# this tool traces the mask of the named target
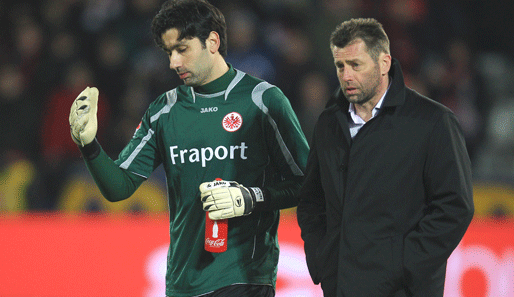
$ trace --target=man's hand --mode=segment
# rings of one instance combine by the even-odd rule
[[[74,101],[71,107],[69,118],[72,140],[82,147],[92,142],[96,136],[97,130],[97,114],[98,96],[99,92],[97,88],[93,87],[86,87],[86,89],[82,91]]]
[[[217,181],[202,183],[199,188],[201,193],[201,200],[203,204],[203,210],[209,212],[209,219],[216,220],[231,218],[250,214],[254,209],[256,201],[263,201],[263,194],[261,188],[247,188],[234,181]]]

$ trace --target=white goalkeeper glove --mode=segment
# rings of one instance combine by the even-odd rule
[[[93,87],[86,87],[77,97],[72,104],[69,117],[70,128],[73,141],[82,147],[92,142],[96,136],[97,130],[97,114],[98,96],[99,92],[97,88]]]
[[[209,218],[215,220],[226,219],[250,214],[254,210],[256,202],[260,202],[264,201],[263,191],[259,188],[247,188],[234,181],[217,181],[202,183],[199,188],[201,193],[201,200],[203,204],[203,210],[209,212]]]

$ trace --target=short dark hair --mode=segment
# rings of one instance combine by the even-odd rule
[[[382,24],[375,19],[371,18],[358,18],[345,21],[336,27],[336,28],[332,33],[330,39],[330,47],[336,47],[343,48],[355,41],[357,39],[361,39],[366,45],[368,52],[374,61],[378,61],[380,53],[390,54],[390,43],[388,37],[383,28]]]
[[[206,40],[212,31],[217,32],[220,38],[220,45],[219,52],[225,58],[227,54],[227,44],[226,23],[223,15],[220,10],[205,0],[169,0],[164,3],[159,11],[152,21],[151,28],[154,40],[159,47],[164,49],[164,44],[161,36],[168,30],[173,28],[178,30],[179,34],[178,41],[187,38],[193,38],[197,37],[202,43],[204,47]]]

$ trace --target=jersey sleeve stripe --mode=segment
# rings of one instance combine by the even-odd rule
[[[146,136],[144,136],[142,140],[136,147],[129,156],[119,167],[127,170],[133,161],[141,151],[154,134],[154,131],[150,128]]]
[[[253,89],[252,94],[252,100],[257,106],[268,118],[268,120],[275,132],[275,136],[276,138],[282,153],[286,161],[294,175],[299,176],[303,176],[304,174],[294,159],[283,139],[281,134],[276,123],[269,113],[269,109],[265,105],[263,101],[263,96],[264,92],[274,86],[266,82],[261,82]]]
[[[245,75],[245,73],[236,69],[236,75],[232,81],[231,81],[226,90],[225,95],[225,101],[226,101],[229,94],[232,89],[242,80]]]
[[[150,117],[150,123],[152,123],[158,119],[163,113],[169,113],[174,104],[176,103],[177,99],[177,94],[176,89],[172,89],[174,90],[169,91],[166,93],[167,99],[167,104],[160,110],[157,113]]]
[[[176,88],[167,92],[166,93],[167,101],[168,105],[172,106],[176,103],[177,99],[177,90]]]

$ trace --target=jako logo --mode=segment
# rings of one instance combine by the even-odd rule
[[[200,111],[202,113],[216,112],[218,111],[218,107],[209,107],[207,108],[201,108]]]
[[[207,184],[207,189],[212,189],[222,187],[228,187],[230,186],[230,182],[226,181],[219,181],[217,180],[211,183]]]

